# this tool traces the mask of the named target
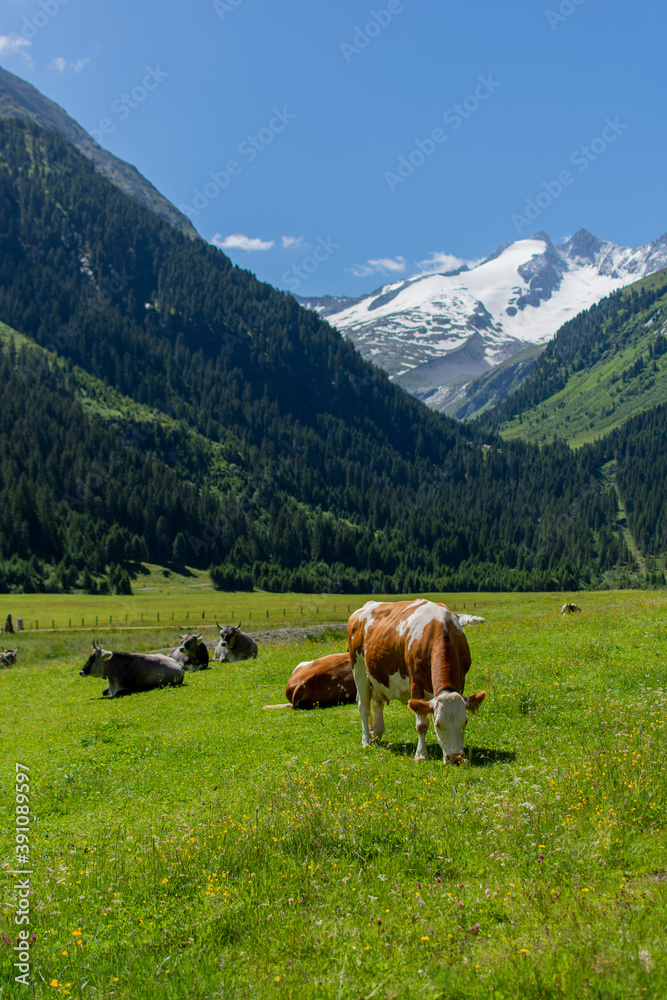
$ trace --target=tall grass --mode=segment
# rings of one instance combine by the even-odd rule
[[[35,934],[31,975],[37,997],[219,998],[264,997],[506,998],[667,997],[665,952],[665,719],[667,598],[645,593],[597,595],[582,615],[563,620],[546,600],[499,606],[497,618],[468,633],[473,659],[469,688],[487,690],[488,698],[467,728],[469,765],[445,768],[432,732],[427,762],[416,763],[414,717],[399,703],[388,708],[384,741],[363,751],[356,706],[308,712],[262,710],[263,705],[283,701],[286,679],[297,662],[341,648],[338,642],[262,646],[257,660],[187,676],[185,686],[112,701],[100,697],[103,681],[79,678],[80,654],[28,659],[0,675],[0,721],[5,749],[0,801],[3,812],[5,881],[1,931],[13,945],[14,759],[31,767],[31,929]],[[13,952],[0,944],[0,997],[29,997],[29,989],[14,982]]]

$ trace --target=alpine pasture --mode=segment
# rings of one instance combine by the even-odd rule
[[[473,658],[466,690],[487,689],[487,699],[467,726],[467,765],[446,767],[431,727],[427,739],[430,759],[416,763],[415,717],[401,704],[391,703],[382,742],[363,750],[356,706],[308,711],[262,709],[285,699],[286,680],[297,662],[346,648],[342,631],[322,638],[260,645],[259,659],[186,675],[185,685],[111,701],[102,698],[103,680],[78,677],[95,637],[105,648],[147,650],[174,644],[172,623],[152,630],[23,632],[18,664],[0,673],[1,784],[3,889],[0,997],[186,998],[193,1000],[280,997],[505,1000],[512,998],[656,998],[667,996],[664,938],[667,910],[665,691],[667,687],[667,595],[647,591],[576,594],[583,614],[561,617],[562,594],[444,596],[449,605],[483,614],[487,623],[466,630]],[[29,774],[30,987],[15,982],[17,889],[15,764]],[[360,607],[365,597],[335,597],[336,604]],[[177,631],[185,631],[184,602],[176,614]],[[265,609],[267,595],[242,596]],[[218,609],[233,595],[213,595]]]

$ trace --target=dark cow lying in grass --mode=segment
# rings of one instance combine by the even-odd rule
[[[202,636],[194,633],[188,633],[181,636],[182,641],[180,646],[173,649],[168,655],[179,663],[187,670],[192,671],[196,671],[209,668],[209,651],[203,640]]]
[[[348,653],[328,655],[311,661],[304,661],[297,666],[290,677],[286,689],[286,695],[289,699],[293,708],[308,709],[316,707],[320,708],[355,702],[357,693]]]
[[[112,698],[171,685],[181,685],[184,678],[184,667],[170,657],[160,654],[139,654],[107,651],[94,641],[92,653],[79,675],[107,678],[110,684],[102,693]]]
[[[9,667],[13,665],[16,659],[20,646],[15,649],[3,649],[0,652],[0,668]]]

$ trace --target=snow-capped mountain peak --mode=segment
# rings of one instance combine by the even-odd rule
[[[503,246],[475,267],[396,281],[357,299],[299,299],[303,304],[315,309],[343,334],[351,338],[362,354],[384,368],[395,381],[440,409],[462,394],[467,383],[525,347],[547,343],[561,325],[614,290],[667,266],[667,235],[642,248],[625,248],[599,239],[583,228],[566,242],[556,247],[545,232]]]

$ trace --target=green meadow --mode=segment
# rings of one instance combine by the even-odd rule
[[[398,702],[388,707],[383,741],[363,751],[356,706],[301,712],[263,707],[285,701],[285,682],[297,662],[345,648],[340,636],[261,645],[259,659],[187,675],[183,686],[110,701],[101,697],[104,681],[79,676],[93,637],[86,628],[23,632],[17,666],[0,672],[2,881],[0,997],[205,1000],[248,998],[368,998],[464,1000],[667,997],[667,909],[665,692],[667,688],[667,594],[625,591],[575,595],[583,614],[562,618],[564,595],[445,595],[450,605],[485,615],[486,624],[466,629],[473,660],[466,691],[487,690],[487,699],[467,726],[467,765],[445,767],[431,729],[428,761],[416,763],[414,716]],[[261,610],[299,625],[301,601],[298,595],[221,595],[202,589],[215,617],[243,598],[259,623]],[[100,627],[112,598],[96,598],[100,625],[94,637],[112,648],[150,649],[169,644],[172,624],[115,631]],[[28,606],[43,619],[56,615],[47,595],[3,596],[3,610]],[[29,930],[29,985],[15,982],[14,947],[19,929]],[[29,824],[17,826],[16,764],[28,778]],[[16,829],[26,830],[30,876],[17,875]],[[197,593],[173,606],[175,628],[202,603]],[[364,597],[318,598],[329,613],[335,608],[359,607]],[[29,878],[30,894],[21,903],[18,885]]]

